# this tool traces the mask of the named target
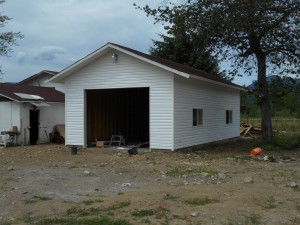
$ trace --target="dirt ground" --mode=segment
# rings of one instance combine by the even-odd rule
[[[249,151],[242,151],[241,144],[236,144],[208,148],[193,152],[150,152],[141,148],[138,155],[130,156],[126,150],[89,148],[85,149],[79,149],[77,155],[72,155],[69,149],[61,145],[48,145],[2,148],[0,154],[0,224],[78,224],[97,224],[96,222],[86,223],[82,221],[95,221],[106,217],[113,224],[228,224],[300,224],[300,188],[296,186],[300,181],[300,149],[288,152],[263,152],[274,157],[276,162],[259,160],[249,156]],[[63,222],[63,218],[73,222]]]

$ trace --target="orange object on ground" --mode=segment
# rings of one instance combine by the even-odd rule
[[[252,152],[250,152],[252,156],[254,156],[262,154],[262,148],[261,148],[257,147],[259,148],[255,148],[250,151]]]

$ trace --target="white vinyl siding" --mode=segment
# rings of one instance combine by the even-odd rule
[[[112,50],[98,59],[79,70],[74,73],[65,79],[66,89],[66,145],[75,145],[86,146],[85,133],[85,90],[94,89],[108,89],[121,88],[144,87],[149,87],[150,121],[150,148],[159,149],[173,149],[173,75],[166,71],[123,53],[115,51],[118,55],[118,61],[112,60]]]
[[[193,79],[188,79],[175,76],[174,79],[174,141],[175,139],[174,148],[177,149],[226,139],[240,136],[239,135],[239,123],[240,119],[239,115],[240,105],[239,97],[240,95],[239,90],[229,88],[218,85],[211,84]],[[193,126],[191,122],[193,118],[192,110],[198,108],[203,109],[203,125],[199,126]],[[224,120],[224,114],[227,109],[232,110],[234,116],[232,123],[226,124]]]
[[[12,126],[17,126],[19,130],[20,128],[20,104],[12,101],[8,101],[4,102],[0,102],[0,131],[8,131],[12,130]]]
[[[203,109],[193,109],[193,126],[199,126],[203,124]]]

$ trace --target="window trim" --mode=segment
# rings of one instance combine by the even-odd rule
[[[226,121],[225,119],[226,124],[232,124],[233,120],[233,111],[231,110],[226,110]]]
[[[203,109],[197,108],[193,108],[192,113],[193,114],[192,117],[193,121],[192,119],[192,125],[195,126],[202,126],[203,124]]]

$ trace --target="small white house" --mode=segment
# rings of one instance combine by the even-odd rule
[[[75,145],[85,147],[96,139],[101,140],[109,140],[112,135],[122,134],[128,143],[149,142],[151,149],[163,149],[174,150],[202,144],[212,142],[239,137],[240,117],[240,92],[243,88],[206,72],[155,57],[112,43],[108,43],[60,72],[48,81],[65,84],[66,108],[66,145]]]
[[[58,124],[65,124],[65,118],[64,93],[55,90],[54,88],[33,86],[17,84],[0,83],[0,132],[3,134],[13,135],[15,140],[15,144],[24,145],[30,144],[47,143],[50,141],[50,134],[53,130],[53,127]]]
[[[38,73],[31,76],[19,82],[18,84],[33,86],[48,87],[53,87],[57,90],[64,93],[65,91],[64,85],[62,84],[56,83],[52,83],[46,82],[47,80],[51,78],[59,72],[54,71],[44,70]]]

